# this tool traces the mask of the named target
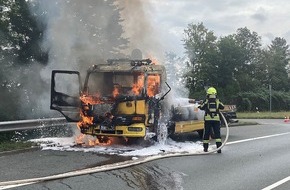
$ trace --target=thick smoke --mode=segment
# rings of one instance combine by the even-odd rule
[[[110,31],[115,29],[114,26],[110,27],[109,25],[114,13],[109,10],[108,4],[103,1],[96,1],[92,0],[80,1],[76,0],[66,1],[61,0],[57,1],[41,1],[41,5],[42,11],[46,13],[46,18],[47,28],[43,45],[49,52],[49,67],[45,69],[60,69],[85,71],[92,65],[107,60],[111,56],[110,52],[113,48],[115,44],[110,41]]]
[[[116,46],[122,46],[119,43],[127,40],[116,41],[118,37],[116,33],[121,33],[118,21],[118,15],[117,8],[113,0],[104,1],[86,0],[85,1],[71,0],[65,1],[61,0],[37,1],[38,2],[31,1],[31,10],[33,14],[39,15],[43,18],[42,22],[46,27],[42,44],[43,49],[47,51],[49,55],[49,62],[47,66],[41,69],[40,73],[41,75],[42,81],[45,81],[42,91],[38,93],[37,105],[44,110],[40,111],[44,113],[49,112],[50,90],[50,85],[51,71],[56,69],[61,70],[73,70],[80,71],[82,78],[90,66],[95,64],[104,63],[107,59],[112,58],[117,55],[118,50]],[[66,89],[74,88],[75,82],[63,79],[60,79],[63,84],[63,88]]]
[[[159,34],[152,24],[153,16],[150,7],[149,1],[133,0],[69,0],[65,1],[61,0],[46,0],[34,1],[30,0],[32,14],[40,15],[42,19],[41,21],[46,27],[42,44],[42,48],[49,53],[49,61],[48,65],[40,69],[41,81],[44,81],[39,85],[34,87],[34,81],[30,81],[30,86],[37,94],[33,95],[37,103],[38,111],[49,116],[57,112],[49,110],[50,96],[50,89],[51,71],[56,69],[65,70],[73,70],[80,71],[83,77],[90,65],[103,63],[110,58],[129,57],[133,49],[140,49],[143,54],[143,58],[150,58],[157,59],[158,64],[164,64],[164,57],[166,44],[159,43]],[[71,81],[65,81],[63,78],[63,89],[69,89],[74,88],[75,82]],[[171,91],[170,103],[177,97],[176,93]],[[117,38],[121,41],[116,42],[115,33],[122,34]],[[128,38],[129,43],[125,43]],[[124,42],[124,46],[122,46],[121,42]]]
[[[134,0],[128,0],[122,1],[118,1],[119,6],[124,8],[121,14],[124,19],[123,26],[125,30],[125,36],[129,37],[130,41],[129,46],[132,49],[137,48],[141,49],[145,57],[152,57],[157,59],[159,63],[165,65],[167,70],[167,76],[168,82],[172,89],[170,93],[167,95],[165,109],[163,110],[169,111],[173,105],[175,107],[182,106],[189,106],[189,100],[184,98],[188,96],[188,92],[183,83],[182,80],[183,71],[186,69],[186,61],[184,58],[180,58],[167,61],[165,57],[166,48],[167,44],[163,44],[159,41],[160,37],[160,34],[154,26],[153,23],[154,16],[152,14],[153,9],[148,1]],[[186,119],[192,118],[196,118],[196,113],[191,113],[191,111],[195,105],[191,104],[189,108],[182,109],[182,112],[189,111],[185,114]],[[168,90],[165,87],[164,91]],[[170,114],[169,112],[164,114]]]
[[[156,29],[152,24],[153,17],[150,6],[150,2],[146,1],[136,0],[117,0],[118,4],[122,9],[121,16],[124,20],[123,25],[125,32],[124,36],[129,38],[129,51],[130,51],[136,48],[140,49],[143,53],[143,57],[148,58],[152,58],[156,59],[160,62],[164,61],[165,47],[159,40],[160,35]]]
[[[151,11],[154,10],[150,7],[150,3],[144,1],[138,0],[127,0],[123,1],[118,1],[119,6],[124,8],[121,15],[124,20],[123,26],[125,30],[125,36],[130,38],[129,49],[139,48],[143,52],[143,56],[148,57],[152,57],[157,59],[159,64],[162,64],[166,66],[167,74],[168,75],[167,79],[170,86],[172,90],[167,96],[165,100],[166,102],[164,109],[165,115],[168,116],[172,114],[171,111],[172,107],[176,108],[176,112],[181,115],[182,119],[188,120],[189,119],[200,119],[202,114],[202,113],[196,111],[192,111],[198,106],[195,104],[189,104],[189,99],[184,97],[188,97],[188,92],[184,85],[182,80],[182,76],[186,67],[186,62],[185,58],[176,58],[168,61],[165,57],[166,48],[166,44],[162,44],[159,40],[160,38],[160,34],[153,25],[152,26],[154,17]],[[164,94],[168,89],[165,86]]]

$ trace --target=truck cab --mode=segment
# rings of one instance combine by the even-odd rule
[[[204,112],[198,109],[198,101],[193,101],[186,98],[182,101],[163,101],[171,89],[166,80],[166,71],[164,66],[156,64],[149,59],[111,59],[106,62],[91,66],[86,72],[84,83],[81,82],[81,76],[78,71],[58,70],[53,70],[51,80],[51,98],[50,109],[59,111],[69,122],[76,122],[78,127],[83,134],[95,136],[100,140],[110,137],[122,137],[128,139],[152,138],[157,139],[165,139],[169,135],[173,135],[193,132],[197,131],[201,137],[203,136],[204,122],[203,120]],[[179,102],[177,106],[173,104]]]
[[[68,121],[77,122],[77,125],[82,133],[100,137],[109,136],[113,136],[137,138],[144,138],[147,133],[156,133],[161,110],[161,104],[163,96],[161,94],[166,84],[166,74],[164,66],[155,64],[149,59],[140,60],[118,59],[112,59],[103,64],[94,65],[88,69],[83,86],[81,83],[80,73],[76,71],[70,71],[56,70],[52,71],[51,102],[50,108],[58,111],[64,115]],[[63,88],[57,88],[59,82],[62,83],[67,81],[64,79],[57,81],[59,75],[70,78],[72,74],[77,81],[79,87],[74,87],[75,91],[70,94],[62,92]]]

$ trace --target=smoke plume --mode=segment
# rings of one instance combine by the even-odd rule
[[[152,57],[157,59],[161,62],[164,61],[164,47],[159,40],[159,34],[156,30],[152,24],[153,17],[152,15],[150,4],[148,1],[134,0],[117,0],[118,4],[122,9],[121,15],[124,20],[123,25],[125,31],[124,35],[130,39],[129,46],[129,50],[137,48],[143,52],[143,56],[148,57]]]
[[[104,63],[107,59],[114,58],[129,57],[133,49],[140,49],[143,54],[143,58],[152,58],[157,59],[159,64],[163,64],[165,51],[163,45],[159,41],[158,33],[152,24],[152,16],[150,10],[150,4],[148,1],[134,0],[68,0],[40,0],[38,1],[30,0],[32,14],[37,15],[42,18],[41,23],[46,26],[42,43],[42,48],[49,53],[49,63],[44,67],[39,69],[42,82],[38,86],[34,86],[34,81],[29,81],[28,88],[37,93],[30,96],[36,101],[37,107],[37,112],[50,116],[52,113],[49,109],[51,71],[56,69],[63,70],[75,70],[81,72],[82,78],[86,73],[87,69],[94,64]],[[63,81],[63,88],[74,88],[74,82],[70,81]]]

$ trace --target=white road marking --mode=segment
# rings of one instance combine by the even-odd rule
[[[13,185],[1,186],[0,185],[0,190],[9,189],[22,186],[28,185],[36,183],[37,182],[33,182],[31,183],[26,183]]]
[[[240,143],[245,142],[256,140],[269,138],[279,136],[286,135],[290,134],[290,132],[285,132],[287,133],[283,133],[271,135],[265,136],[257,137],[246,139],[235,141],[225,143],[227,144],[227,145]]]
[[[271,135],[259,137],[252,138],[236,141],[231,142],[227,142],[227,145],[240,143],[245,142],[256,140],[269,138],[279,136],[286,135],[290,134],[290,132],[285,132],[287,133],[283,133]],[[267,187],[261,190],[271,190],[277,187],[290,180],[290,176],[288,177],[287,177]]]
[[[283,184],[284,183],[285,183],[290,180],[290,176],[287,177],[269,186],[262,189],[263,190],[271,190]]]

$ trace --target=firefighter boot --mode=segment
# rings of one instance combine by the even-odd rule
[[[208,148],[209,144],[207,143],[203,143],[204,151],[204,152],[208,152]]]
[[[223,144],[220,142],[216,142],[217,149],[218,148]],[[221,149],[216,152],[221,153]]]

